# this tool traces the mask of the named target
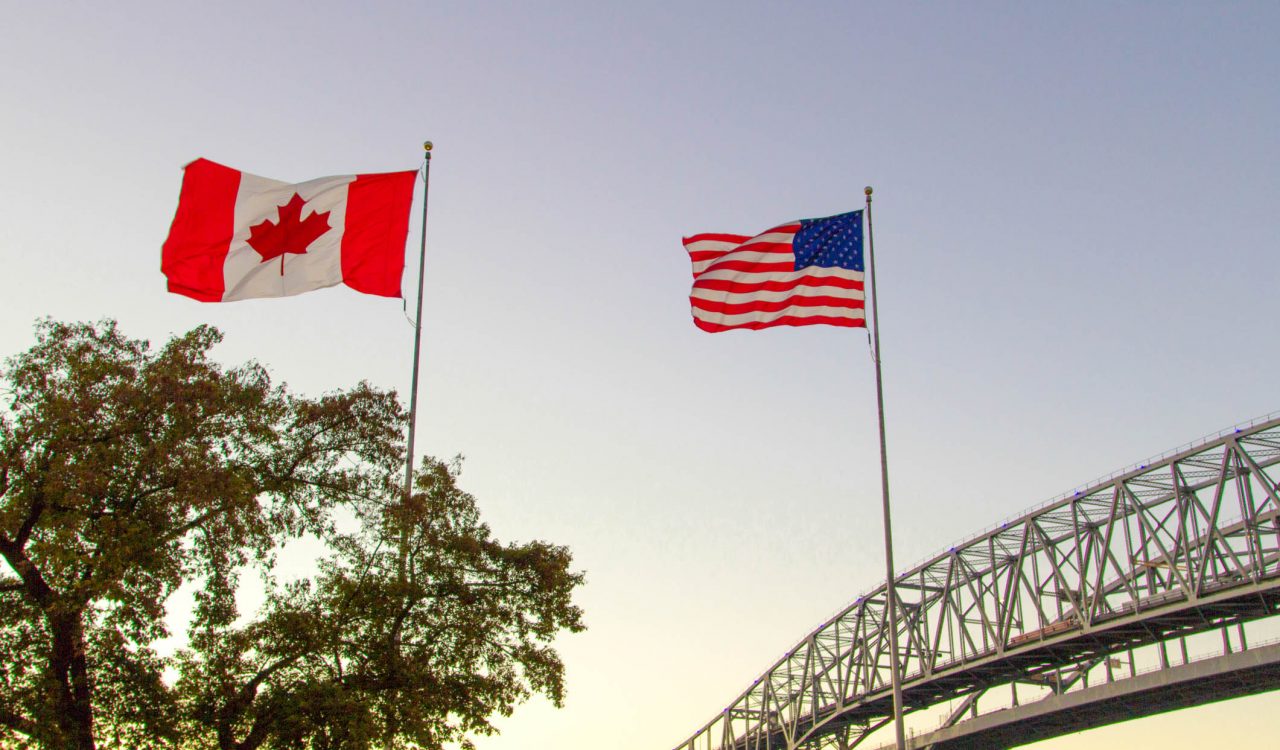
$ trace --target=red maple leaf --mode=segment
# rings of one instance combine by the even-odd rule
[[[284,275],[284,254],[305,254],[311,243],[331,229],[327,219],[330,212],[315,212],[301,220],[301,210],[305,202],[296,192],[287,203],[278,207],[278,225],[269,219],[250,227],[251,234],[247,243],[261,255],[264,263],[277,257],[281,258],[281,275]]]

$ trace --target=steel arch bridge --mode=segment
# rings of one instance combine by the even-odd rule
[[[1060,497],[954,547],[895,578],[904,715],[913,729],[912,748],[1008,748],[1132,717],[1280,687],[1280,642],[1259,642],[1257,629],[1279,626],[1280,577],[1280,413],[1223,432]],[[886,586],[882,584],[810,633],[676,750],[769,750],[871,746],[893,722]],[[1212,645],[1210,656],[1191,652]]]

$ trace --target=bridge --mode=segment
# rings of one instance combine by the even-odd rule
[[[901,689],[912,749],[1007,748],[1129,718],[1275,689],[1280,686],[1280,533],[1280,414],[1230,429],[1065,494],[955,546],[895,578]],[[782,750],[892,746],[892,701],[886,585],[882,584],[812,631],[676,750]]]

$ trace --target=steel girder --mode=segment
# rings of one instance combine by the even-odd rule
[[[952,722],[992,685],[1030,681],[1059,693],[1113,654],[1178,637],[1272,615],[1280,609],[1280,466],[1280,418],[1265,418],[1118,474],[1032,510],[896,577],[901,679],[906,713],[967,697]],[[806,747],[853,748],[891,719],[892,705],[886,588],[883,584],[808,634],[717,716],[679,745],[676,750],[773,750]]]

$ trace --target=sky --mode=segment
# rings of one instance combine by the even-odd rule
[[[33,321],[118,319],[125,332],[157,342],[205,322],[226,333],[216,356],[230,365],[256,358],[296,392],[316,394],[366,381],[408,393],[413,332],[400,302],[338,287],[288,299],[203,304],[167,293],[158,262],[186,163],[200,156],[278,180],[415,168],[433,140],[417,444],[428,455],[465,457],[462,481],[501,540],[543,539],[570,547],[588,582],[578,596],[589,630],[558,641],[567,667],[567,705],[524,704],[480,748],[665,750],[686,739],[811,629],[884,579],[874,373],[865,331],[815,326],[707,335],[691,325],[684,235],[713,231],[752,234],[785,221],[858,209],[872,184],[895,555],[900,570],[1063,491],[1238,422],[1280,410],[1275,322],[1280,166],[1280,7],[1274,3],[528,2],[0,3],[8,33],[0,51],[0,356],[30,347]],[[1042,750],[1253,743],[1280,705],[1273,693],[1041,742]],[[404,289],[417,289],[417,203]]]

